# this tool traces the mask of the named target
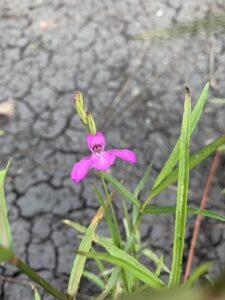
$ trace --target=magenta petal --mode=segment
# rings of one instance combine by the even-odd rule
[[[104,133],[98,132],[94,135],[88,134],[86,136],[86,140],[88,148],[92,151],[94,146],[97,145],[103,146],[102,147],[103,151],[104,150],[105,144],[105,138],[103,134]]]
[[[87,156],[82,159],[74,165],[72,170],[71,173],[71,179],[77,183],[81,181],[87,174],[92,162],[91,156]]]
[[[96,169],[99,170],[103,171],[107,171],[114,162],[115,160],[115,156],[112,155],[108,152],[110,151],[104,151],[99,154],[98,153],[94,153],[92,156],[92,161],[91,166]]]
[[[128,149],[112,149],[108,151],[110,154],[120,158],[127,161],[131,163],[136,163],[137,161],[137,160],[136,156],[134,152]]]

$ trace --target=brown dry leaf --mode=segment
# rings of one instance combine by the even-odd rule
[[[7,99],[9,100],[0,103],[0,115],[5,115],[3,116],[11,117],[15,114],[15,110],[16,106],[15,101],[12,99]]]

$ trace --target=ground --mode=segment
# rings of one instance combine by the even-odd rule
[[[15,111],[0,116],[1,143],[0,154],[1,166],[11,157],[11,166],[6,184],[6,193],[16,252],[42,275],[63,290],[66,286],[69,272],[79,240],[75,232],[62,223],[62,219],[73,219],[87,226],[99,205],[93,192],[91,183],[98,179],[94,172],[80,184],[71,183],[69,174],[74,163],[87,153],[84,131],[73,108],[73,96],[76,89],[83,93],[88,108],[94,115],[98,128],[106,133],[108,147],[131,148],[138,155],[138,164],[129,166],[124,162],[118,163],[110,170],[119,179],[124,179],[127,187],[133,190],[146,167],[153,160],[153,178],[157,175],[179,135],[185,86],[190,86],[194,105],[206,81],[210,80],[211,86],[207,104],[199,126],[192,138],[192,151],[196,150],[222,133],[225,127],[224,106],[212,104],[210,98],[224,98],[225,92],[224,52],[225,42],[224,34],[202,35],[193,38],[185,37],[177,39],[142,41],[133,39],[133,36],[149,29],[204,17],[211,11],[216,12],[223,10],[225,2],[221,0],[175,0],[150,1],[146,0],[103,1],[89,0],[33,0],[2,0],[0,4],[0,101],[9,103]],[[195,262],[213,261],[218,272],[224,263],[225,243],[224,224],[204,219],[199,239]],[[173,217],[147,217],[141,227],[144,239],[152,249],[163,254],[168,264],[171,252],[173,228]],[[32,299],[32,290],[19,282],[26,278],[13,268],[3,264],[0,268],[0,298],[4,300]],[[191,173],[189,202],[199,205],[211,158]],[[224,185],[224,157],[214,182],[214,186],[208,201],[208,207],[221,212],[225,211],[224,196],[220,193]],[[175,185],[157,199],[157,203],[176,203]],[[189,245],[194,218],[188,218],[186,249]],[[2,276],[13,276],[15,283],[2,281]],[[99,233],[105,233],[104,226],[100,224]],[[116,203],[120,203],[122,198],[116,197]],[[46,294],[44,299],[53,299]],[[84,293],[91,293],[83,288]]]

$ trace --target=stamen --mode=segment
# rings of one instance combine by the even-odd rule
[[[95,153],[101,153],[102,149],[102,146],[98,144],[96,144],[95,146],[94,144],[93,151]]]

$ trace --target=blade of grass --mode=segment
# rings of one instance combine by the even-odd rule
[[[214,211],[203,209],[191,207],[187,207],[187,213],[190,214],[198,214],[202,216],[208,217],[213,219],[225,222],[225,215],[223,215]],[[176,206],[156,206],[150,205],[146,207],[144,212],[148,214],[166,214],[175,213],[176,211]]]
[[[121,195],[124,199],[130,201],[131,203],[139,208],[140,208],[141,205],[139,200],[129,191],[114,177],[108,173],[104,172],[102,175],[107,181],[111,183],[111,184]]]
[[[180,143],[181,137],[179,137],[167,161],[154,182],[153,187],[153,189],[157,187],[166,177],[172,170],[174,167],[178,159],[179,153]],[[195,128],[199,120],[202,113],[203,108],[205,104],[208,92],[209,87],[209,83],[206,83],[206,84],[191,114],[190,127],[190,135],[191,135]]]
[[[152,162],[147,168],[144,173],[142,177],[134,191],[134,195],[137,199],[139,195],[142,190],[145,186],[149,180],[150,174],[151,176],[152,166]]]
[[[7,249],[12,249],[12,239],[10,225],[8,219],[7,213],[7,209],[4,191],[4,185],[5,179],[8,169],[10,165],[10,161],[9,161],[5,169],[0,171],[0,245]]]
[[[81,255],[77,254],[74,261],[70,275],[70,277],[67,291],[69,295],[70,295],[74,297],[76,295],[79,285],[80,281],[84,268],[84,266],[86,262],[86,257]],[[96,224],[91,223],[88,228],[79,246],[78,251],[89,251],[91,247],[93,238],[97,224],[95,223]]]
[[[33,286],[32,289],[33,287],[34,293],[34,299],[37,300],[41,300],[41,298],[39,294],[37,289]]]
[[[149,249],[145,249],[141,252],[156,264],[156,266],[158,265],[160,261],[160,257],[157,256],[154,252]],[[163,263],[162,266],[162,268],[165,272],[170,273],[170,271],[168,267]]]
[[[209,271],[208,270],[210,266],[210,264],[208,263],[203,263],[199,265],[191,274],[187,280],[185,284],[185,286],[190,287],[191,287],[192,284],[197,281],[197,279],[205,273]]]
[[[189,176],[189,154],[190,132],[190,127],[191,105],[190,95],[188,89],[186,89],[186,94],[185,98],[184,111],[182,123],[179,154],[179,164],[178,183],[178,187],[177,200],[175,221],[174,240],[173,247],[172,264],[171,271],[169,279],[169,286],[178,286],[180,279],[182,267],[182,263],[184,247],[185,231],[186,222],[188,190]]]
[[[91,281],[99,287],[99,288],[103,290],[105,286],[105,284],[103,280],[97,275],[92,272],[86,271],[84,271],[83,274],[84,277]],[[94,253],[93,251],[92,253]]]
[[[155,275],[158,277],[160,275],[163,265],[163,255],[161,254],[159,258],[159,260],[155,271]]]
[[[137,199],[142,190],[145,186],[149,180],[152,169],[152,162],[147,168],[144,173],[142,177],[134,191],[134,195]],[[139,212],[139,208],[136,207],[138,206],[133,206],[132,211],[132,224],[135,225],[135,222],[138,216]],[[140,244],[140,234],[139,230],[137,230],[136,235],[135,241]]]
[[[189,163],[189,168],[190,170],[198,165],[225,143],[225,135],[219,137],[209,144],[205,146],[194,154],[190,156]],[[178,177],[178,167],[171,172],[166,176],[168,177],[164,178],[162,182],[154,188],[152,188],[148,197],[149,198],[151,199],[158,195],[170,185],[176,181]]]
[[[133,257],[124,251],[125,250],[120,249],[114,245],[107,239],[103,237],[101,237],[96,234],[94,234],[93,239],[95,242],[105,248],[108,253],[114,257],[118,257],[118,258],[122,257],[131,264],[129,265],[138,265],[141,270],[143,266],[143,272],[148,272],[150,279],[159,283],[161,282],[154,274],[141,264]],[[69,225],[83,233],[87,231],[87,228],[78,224],[80,226],[77,226],[77,223],[72,221],[66,220],[63,222]]]
[[[103,260],[108,262],[114,265],[117,265],[123,268],[147,284],[151,287],[157,289],[164,286],[163,282],[144,266],[137,261],[137,260],[130,256],[127,260],[128,255],[126,255],[126,257],[118,255],[116,256],[111,255],[103,253],[95,252],[96,253],[88,252],[90,253],[83,252],[79,252],[80,255],[82,255],[86,256],[90,258],[95,258]]]

